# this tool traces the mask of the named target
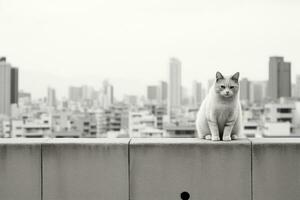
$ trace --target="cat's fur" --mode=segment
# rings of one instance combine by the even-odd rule
[[[208,94],[202,103],[198,112],[196,122],[196,126],[199,139],[200,138],[217,141],[221,139],[226,141],[242,137],[241,132],[241,107],[239,99],[239,72],[235,73],[234,75],[229,77],[224,77],[220,72],[216,72],[216,79]]]

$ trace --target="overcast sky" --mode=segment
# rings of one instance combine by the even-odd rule
[[[57,89],[58,96],[67,96],[67,86],[86,84],[99,88],[106,77],[113,83],[117,97],[121,97],[125,94],[144,94],[146,84],[155,84],[158,80],[167,80],[167,69],[170,56],[174,56],[182,60],[182,79],[185,86],[190,87],[193,80],[199,80],[206,84],[208,78],[213,77],[217,69],[227,75],[240,70],[242,76],[254,80],[263,80],[268,78],[268,57],[274,55],[284,56],[286,61],[292,61],[292,77],[294,82],[296,73],[300,74],[300,4],[295,0],[272,0],[268,1],[256,0],[243,1],[239,0],[146,0],[19,0],[0,0],[0,56],[6,56],[11,64],[20,67],[20,88],[30,92],[36,97],[46,96],[46,86],[51,86]]]

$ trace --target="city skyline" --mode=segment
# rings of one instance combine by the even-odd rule
[[[73,95],[69,91],[73,89],[82,90],[88,93],[87,89],[101,92],[103,89],[106,90],[104,85],[109,84],[112,89],[113,94],[111,100],[107,101],[123,101],[127,95],[132,95],[148,99],[149,87],[155,87],[155,98],[157,98],[159,85],[163,82],[167,83],[171,80],[167,80],[171,77],[168,70],[167,74],[170,76],[166,80],[160,80],[153,82],[156,84],[145,84],[147,85],[139,84],[135,84],[135,86],[140,85],[138,86],[142,88],[142,92],[138,94],[125,91],[122,95],[118,95],[118,91],[112,82],[107,79],[101,80],[100,84],[96,86],[83,83],[81,84],[79,83],[67,86],[66,91],[61,95],[57,95],[57,90],[61,91],[61,88],[56,88],[49,85],[45,88],[44,94],[39,97],[32,98],[34,99],[41,99],[49,97],[49,88],[55,90],[55,100],[74,99]],[[251,82],[253,87],[256,85],[257,86],[262,84],[266,86],[258,86],[260,87],[267,87],[268,83],[270,79],[270,73],[275,70],[275,66],[269,64],[275,61],[272,60],[278,60],[281,62],[287,63],[289,68],[287,72],[287,76],[291,76],[289,81],[291,81],[291,85],[285,87],[289,87],[290,92],[289,96],[291,97],[294,91],[294,96],[299,96],[298,87],[299,82],[296,78],[300,76],[300,74],[295,74],[295,81],[293,81],[293,74],[291,73],[294,65],[290,62],[283,62],[284,56],[270,56],[267,68],[269,68],[268,76],[266,79],[257,81],[244,76],[242,76],[241,81],[241,88],[245,89],[243,85],[245,80]],[[194,84],[195,82],[199,83],[204,91],[202,91],[202,99],[205,95],[205,94],[210,87],[214,78],[209,78],[206,80],[193,80],[187,85],[181,84],[181,89],[185,89],[184,94],[180,94],[181,98],[185,96],[190,98],[194,98]],[[180,68],[181,68],[182,63],[180,59],[173,57],[169,57],[169,66],[165,67],[169,69],[171,64],[175,59],[175,61],[180,63]],[[245,99],[244,98],[245,92],[251,94],[250,90],[253,88],[248,88],[247,91],[241,91],[241,100]],[[20,92],[29,92],[32,96],[32,91],[28,90],[25,90],[18,86],[20,88]],[[12,72],[19,74],[19,68],[12,68]],[[265,90],[268,88],[264,88],[261,95],[267,95]],[[253,96],[249,96],[250,100],[252,101],[256,98]],[[182,74],[180,71],[180,79],[183,79]],[[77,92],[79,96],[81,95],[85,96],[88,94],[80,94]],[[8,65],[12,64],[8,61],[6,61]],[[6,56],[1,58],[7,60]],[[16,94],[11,93],[16,97],[13,98],[17,98]],[[270,84],[275,88],[274,84]],[[14,72],[15,69],[18,72]],[[230,75],[229,73],[224,75]],[[17,80],[19,82],[19,76]],[[263,97],[257,97],[260,99]],[[23,73],[21,77],[22,79]],[[183,69],[179,70],[182,71]]]
[[[300,28],[298,21],[300,3],[295,1],[252,1],[247,3],[238,1],[195,1],[187,3],[183,1],[139,1],[133,0],[125,2],[121,1],[107,2],[90,1],[83,3],[66,0],[58,2],[30,0],[25,2],[12,0],[2,0],[0,4],[0,21],[2,28],[0,35],[1,50],[0,55],[5,56],[15,65],[19,67],[21,75],[20,84],[25,91],[31,91],[34,98],[45,96],[47,86],[57,88],[57,96],[61,97],[67,94],[67,86],[84,84],[100,87],[102,81],[108,78],[115,87],[117,97],[123,97],[123,90],[130,94],[144,94],[144,86],[154,84],[161,80],[167,80],[167,73],[168,59],[173,56],[179,58],[182,62],[182,84],[188,86],[195,80],[205,83],[208,78],[213,78],[215,72],[220,71],[225,74],[231,74],[240,71],[242,77],[246,77],[250,80],[267,80],[267,74],[268,56],[283,56],[293,63],[292,81],[296,82],[294,74],[300,74],[300,58],[298,54],[300,46],[300,41],[298,35]]]

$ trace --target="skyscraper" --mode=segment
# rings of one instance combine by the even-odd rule
[[[71,101],[78,102],[76,101],[80,101],[84,98],[83,97],[82,87],[76,87],[72,86],[70,87],[69,88],[69,100]]]
[[[250,88],[249,93],[250,91],[250,101],[253,103],[261,103],[263,98],[263,87],[261,83],[257,81],[256,82],[252,81],[254,82],[251,82]]]
[[[18,84],[18,78],[19,72],[18,68],[12,67],[11,68],[11,104],[18,104],[18,95],[19,91]]]
[[[260,104],[265,100],[266,96],[267,81],[252,81],[250,82],[249,93],[249,98],[252,104],[253,103]]]
[[[181,86],[181,106],[186,106],[191,105],[192,102],[190,101],[192,101],[190,92],[187,87],[183,86]]]
[[[297,75],[296,78],[296,95],[295,96],[299,98],[300,98],[300,75]]]
[[[168,93],[168,114],[171,119],[172,117],[174,109],[175,110],[179,108],[180,108],[181,104],[181,62],[176,58],[171,58],[169,64],[169,74]]]
[[[147,86],[147,100],[151,102],[156,101],[157,99],[157,91],[158,87],[154,85],[150,85],[152,86]]]
[[[240,80],[240,99],[243,101],[249,101],[250,99],[250,83],[248,79],[246,78],[244,78]]]
[[[114,101],[114,89],[112,85],[106,80],[103,82],[103,86],[102,95],[103,101],[102,101],[104,109],[105,108],[107,108],[113,105]]]
[[[269,75],[268,90],[269,94],[268,95],[271,99],[275,100],[281,97],[291,97],[291,63],[289,62],[285,62],[283,57],[270,57],[269,64]]]
[[[202,101],[202,86],[200,82],[194,81],[192,87],[192,101],[193,105],[197,107],[198,105],[199,107]]]
[[[81,87],[82,91],[82,99],[85,100],[93,100],[97,98],[97,96],[96,92],[93,87],[86,85],[84,85]]]
[[[56,105],[56,92],[54,88],[48,87],[47,92],[47,105],[51,107],[55,107]]]
[[[18,103],[18,69],[11,66],[11,64],[7,62],[5,57],[0,57],[0,114],[8,116],[12,115],[11,114],[11,104],[14,103]]]
[[[157,88],[157,103],[160,104],[166,104],[167,96],[168,88],[168,84],[164,81],[160,81]]]

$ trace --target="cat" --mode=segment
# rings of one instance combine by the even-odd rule
[[[241,130],[242,114],[241,109],[241,105],[239,99],[239,72],[229,77],[224,77],[220,72],[216,72],[216,78],[214,83],[210,89],[208,94],[203,101],[197,114],[196,125],[197,132],[199,138],[216,141],[222,140],[227,141],[242,138]]]

